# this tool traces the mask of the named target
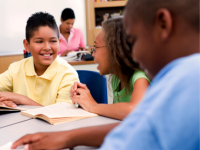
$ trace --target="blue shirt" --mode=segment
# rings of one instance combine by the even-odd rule
[[[200,54],[194,54],[189,56],[177,59],[173,61],[164,67],[156,76],[153,80],[145,95],[143,99],[136,109],[131,112],[124,120],[121,124],[111,131],[105,139],[104,143],[100,149],[103,150],[199,150],[199,111],[200,89]]]

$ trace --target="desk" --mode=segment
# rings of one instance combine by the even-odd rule
[[[16,141],[16,140],[25,135],[30,133],[43,132],[63,131],[68,130],[76,129],[78,128],[91,126],[102,125],[107,124],[120,122],[121,121],[105,117],[99,116],[95,117],[93,117],[64,123],[55,125],[52,125],[42,120],[36,119],[32,119],[26,120],[22,122],[16,122],[16,123],[9,126],[3,127],[5,128],[0,128],[0,135],[7,135],[3,138],[1,137],[0,143],[0,147],[6,144],[11,141],[12,142]],[[21,114],[18,112],[14,113],[16,114],[9,114],[11,118],[11,115],[14,115],[19,117]],[[9,118],[1,118],[0,116],[0,121],[1,123],[5,121]],[[79,149],[85,149],[84,147],[80,148],[77,147],[78,150]],[[23,107],[30,108],[30,106],[29,106],[25,106]],[[76,150],[76,147],[75,149],[73,150]]]
[[[15,113],[17,112],[12,112],[8,113],[0,112],[0,128],[4,128],[4,127],[8,126],[21,122],[28,120],[32,119],[31,118],[26,116],[20,115],[19,112]],[[28,105],[29,109],[37,108],[40,106],[29,106]],[[20,106],[18,107],[25,108],[26,108],[26,106]]]

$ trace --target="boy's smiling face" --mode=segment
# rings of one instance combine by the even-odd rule
[[[59,40],[56,33],[53,29],[48,26],[41,26],[37,29],[39,30],[34,31],[33,35],[30,39],[30,44],[25,38],[24,42],[24,46],[26,50],[32,54],[34,60],[34,64],[37,70],[37,67],[44,68],[42,67],[47,67],[56,59],[58,51],[59,51]]]

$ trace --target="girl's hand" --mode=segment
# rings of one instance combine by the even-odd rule
[[[76,82],[78,83],[75,83],[70,92],[71,97],[70,95],[70,97],[75,105],[75,103],[77,103],[85,110],[91,112],[92,112],[92,109],[91,108],[96,105],[98,104],[93,98],[90,92],[90,91],[85,84],[80,83]]]
[[[87,86],[86,85],[79,82],[74,82],[74,85],[71,87],[70,94],[71,97],[75,95],[76,95],[76,90],[79,88],[87,89]]]
[[[76,91],[78,87],[79,88],[83,88],[84,89],[88,87],[86,85],[79,82],[74,82],[74,84],[71,88],[70,93],[70,98],[72,99],[73,96],[77,95]],[[74,102],[74,104],[75,104],[75,103]]]
[[[11,148],[12,149],[14,149],[21,145],[25,145],[24,148],[26,150],[33,150],[38,149],[36,150],[43,149],[57,149],[68,148],[72,148],[74,147],[72,141],[70,137],[70,133],[69,135],[68,132],[45,132],[47,133],[43,133],[29,134],[24,136],[15,142],[13,144]]]

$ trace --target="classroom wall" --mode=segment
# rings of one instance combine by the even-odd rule
[[[6,55],[9,54],[13,55],[18,54],[22,54],[23,46],[23,40],[25,37],[25,30],[26,22],[29,16],[34,13],[40,11],[45,11],[51,14],[55,17],[57,25],[59,26],[60,24],[60,18],[62,10],[67,7],[71,8],[74,10],[76,18],[75,22],[74,27],[77,28],[81,29],[83,33],[85,38],[85,42],[87,42],[86,39],[86,21],[85,4],[85,0],[0,0],[0,52],[0,56]]]

